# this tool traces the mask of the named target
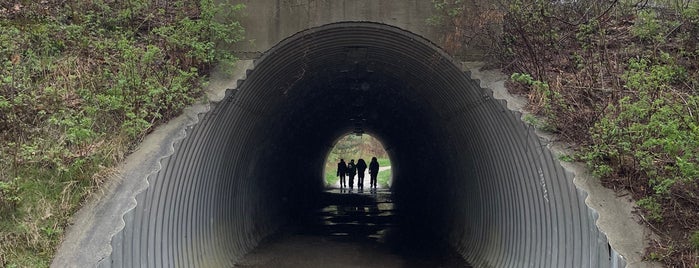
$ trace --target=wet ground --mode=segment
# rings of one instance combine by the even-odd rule
[[[445,245],[436,245],[434,240],[415,238],[420,236],[406,233],[398,223],[398,213],[394,208],[394,204],[389,190],[385,189],[346,190],[330,189],[323,194],[321,208],[307,217],[303,224],[288,228],[264,242],[238,262],[234,267],[399,267],[403,268],[422,267],[471,267],[457,254]]]

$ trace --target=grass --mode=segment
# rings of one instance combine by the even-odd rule
[[[337,176],[336,175],[336,171],[337,170],[333,169],[326,168],[325,173],[325,177],[326,185],[335,185],[339,181],[339,177]]]
[[[66,224],[73,213],[77,210],[80,203],[99,183],[100,173],[109,170],[97,163],[105,164],[109,162],[99,159],[88,159],[81,164],[72,166],[66,170],[53,170],[28,165],[16,170],[17,194],[21,199],[17,206],[13,209],[4,213],[0,223],[0,240],[4,243],[0,244],[0,260],[8,267],[48,267],[63,234]]]
[[[378,173],[377,178],[377,182],[381,187],[388,188],[392,182],[392,173],[391,169],[387,169],[389,170],[384,170]]]
[[[391,163],[389,158],[377,158],[377,160],[379,164],[380,167],[384,167],[391,166]]]

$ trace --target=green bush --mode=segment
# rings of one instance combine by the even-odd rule
[[[236,61],[236,57],[228,49],[216,49],[220,46],[227,47],[243,39],[244,30],[238,21],[234,19],[235,15],[246,7],[242,4],[233,5],[221,3],[216,3],[212,0],[201,0],[200,3],[202,12],[200,17],[194,20],[186,16],[174,24],[166,25],[153,29],[153,33],[161,37],[167,42],[167,46],[173,51],[186,51],[183,59],[177,58],[177,59],[185,62],[196,61],[206,64],[216,62],[225,66],[221,69],[230,69],[225,67],[229,67]]]
[[[636,202],[638,206],[644,209],[648,214],[651,220],[657,222],[663,222],[662,209],[660,202],[659,204],[656,199],[652,197],[648,197],[639,200]]]
[[[656,43],[660,43],[665,42],[665,34],[667,30],[666,26],[662,24],[662,21],[658,19],[655,11],[651,10],[641,10],[638,14],[633,28],[632,29],[632,34],[637,37],[643,41],[648,41]]]
[[[510,77],[511,80],[527,87],[529,91],[530,106],[532,107],[534,113],[542,113],[553,123],[558,115],[553,107],[561,107],[565,106],[562,97],[558,91],[552,90],[547,82],[541,81],[533,78],[531,75],[522,73],[513,73]],[[540,124],[551,131],[555,130],[555,127],[549,124],[544,124]]]
[[[698,173],[697,152],[699,152],[699,121],[692,111],[699,109],[699,96],[680,96],[672,86],[686,78],[686,71],[664,56],[661,60],[654,63],[646,59],[632,59],[629,63],[629,69],[625,75],[626,87],[638,91],[638,95],[621,98],[616,105],[609,105],[604,116],[590,131],[594,144],[586,154],[592,168],[602,175],[610,174],[607,169],[603,172],[598,169],[607,163],[615,170],[630,168],[639,170],[657,194],[665,195],[676,181],[693,181]]]
[[[17,183],[17,179],[6,182],[0,180],[0,210],[3,213],[10,213],[14,211],[17,207],[21,201],[19,185],[18,187]]]

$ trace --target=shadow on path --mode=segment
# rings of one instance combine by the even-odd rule
[[[400,267],[404,268],[419,267],[470,267],[462,258],[447,245],[413,230],[407,230],[399,224],[390,191],[386,189],[370,189],[349,191],[344,189],[330,189],[322,194],[319,208],[302,219],[301,224],[290,227],[264,242],[238,262],[234,267]]]

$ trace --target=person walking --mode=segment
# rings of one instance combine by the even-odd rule
[[[346,180],[347,166],[343,159],[340,159],[340,161],[337,165],[337,176],[341,177],[340,178],[340,184],[341,188],[347,187],[346,186]]]
[[[376,188],[377,186],[377,177],[379,170],[379,164],[376,157],[372,157],[372,159],[369,165],[370,183],[370,187],[372,187]]]
[[[363,184],[365,175],[365,173],[364,173],[367,168],[367,165],[365,161],[361,158],[359,158],[356,165],[357,170],[358,182],[357,184],[358,188],[363,188]]]
[[[348,162],[347,169],[347,174],[349,177],[349,188],[352,189],[354,184],[354,176],[355,176],[357,171],[356,166],[353,159],[352,158],[349,164]]]

